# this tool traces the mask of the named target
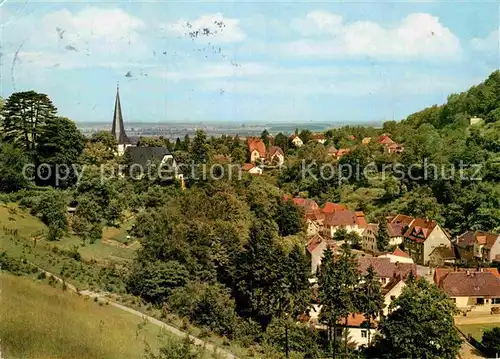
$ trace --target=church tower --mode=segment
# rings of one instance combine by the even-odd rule
[[[117,151],[119,155],[123,155],[125,149],[130,142],[125,132],[121,107],[119,92],[119,87],[117,84],[117,89],[112,127],[111,133],[115,138],[117,142],[118,146]]]

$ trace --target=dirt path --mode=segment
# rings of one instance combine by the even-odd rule
[[[184,338],[188,335],[191,341],[196,345],[204,348],[211,353],[215,353],[227,359],[240,359],[240,358],[229,352],[215,345],[188,334],[153,317],[147,315],[134,309],[115,302],[111,300],[104,294],[86,290],[80,291],[73,285],[64,281],[63,279],[44,269],[37,266],[33,263],[30,263],[48,276],[49,275],[61,283],[65,283],[69,290],[76,293],[93,298],[100,298],[107,301],[109,305],[137,316],[159,327],[163,328],[169,332],[179,337]]]

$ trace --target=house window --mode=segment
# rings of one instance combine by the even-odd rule
[[[456,303],[456,298],[450,298],[453,303]]]
[[[361,337],[363,338],[367,338],[367,330],[361,330]]]
[[[337,328],[336,331],[336,335],[337,337],[341,337],[342,335],[342,330],[341,328]]]
[[[397,298],[396,297],[395,295],[391,295],[390,298],[391,301],[393,301]]]
[[[500,298],[493,298],[492,300],[492,304],[500,304]]]
[[[484,298],[477,298],[476,300],[476,304],[479,305],[484,305]]]

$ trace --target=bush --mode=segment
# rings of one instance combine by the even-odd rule
[[[145,263],[138,264],[132,268],[131,274],[127,281],[127,289],[133,294],[139,296],[149,302],[156,304],[160,304],[166,301],[172,290],[185,284],[189,274],[185,267],[178,262],[174,261],[163,262],[161,261]]]
[[[180,315],[186,317],[192,322],[209,328],[220,335],[233,336],[238,317],[235,311],[235,303],[223,286],[219,284],[211,284],[196,282],[190,282],[184,287],[173,290],[171,295],[168,300],[171,309]]]
[[[9,272],[16,275],[28,274],[31,273],[31,266],[23,261],[19,259],[8,256],[6,252],[2,252],[0,255],[0,268]]]

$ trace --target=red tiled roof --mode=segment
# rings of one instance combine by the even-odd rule
[[[251,169],[255,167],[255,165],[251,163],[245,163],[243,166],[243,170],[245,171],[249,171]]]
[[[280,147],[276,146],[271,146],[268,151],[268,156],[270,157],[276,154],[280,154],[284,156],[284,152],[283,151]]]
[[[478,231],[476,232],[468,231],[458,236],[457,237],[455,243],[457,246],[465,248],[465,247],[472,246],[476,243],[483,245],[487,248],[491,248],[499,237],[499,235],[493,233],[487,232]]]
[[[357,313],[355,314],[350,314],[347,319],[347,326],[352,327],[360,327],[366,320],[366,318],[362,315],[364,314]],[[338,324],[343,325],[345,325],[345,318],[343,318],[338,321]],[[376,320],[375,323],[372,319],[371,323],[376,325]]]
[[[317,210],[308,211],[304,213],[304,218],[305,220],[318,221],[323,221],[325,218],[325,214],[319,209],[315,209]]]
[[[496,275],[489,271],[466,270],[454,271],[453,270],[446,273],[440,273],[439,279],[436,273],[436,278],[439,287],[447,294],[452,297],[459,297],[464,296],[473,297],[480,296],[493,297],[500,296],[500,279]]]
[[[315,140],[321,140],[325,139],[325,138],[324,134],[315,134],[311,135],[311,138]]]
[[[389,145],[393,144],[394,142],[389,136],[385,135],[381,135],[378,140],[377,142],[380,144]]]
[[[398,247],[396,247],[396,248],[392,253],[392,255],[401,257],[410,258],[410,256],[405,252]]]
[[[294,204],[299,207],[303,208],[306,212],[310,211],[314,211],[320,209],[319,205],[313,200],[309,199],[299,198],[301,197],[296,197],[291,199]],[[290,200],[290,198],[286,196],[285,195],[284,200]]]
[[[408,226],[410,226],[411,222],[415,219],[412,217],[407,215],[399,214],[398,214],[390,220],[390,223],[395,224],[400,224]]]
[[[326,225],[335,227],[338,226],[352,226],[357,225],[363,229],[366,225],[366,221],[362,212],[356,212],[350,211],[344,210],[346,211],[336,211],[332,213],[327,213],[324,223]]]
[[[350,149],[348,148],[341,148],[343,149],[339,149],[336,154],[337,157],[340,157],[350,152]]]
[[[328,240],[324,239],[323,237],[318,234],[317,234],[311,238],[308,242],[306,246],[309,253],[311,253],[322,243],[326,241],[326,245],[328,249],[330,249],[334,253],[338,245],[334,242],[336,241]]]
[[[412,263],[395,263],[390,261],[390,258],[382,257],[362,257],[358,259],[358,269],[363,276],[367,273],[367,269],[371,266],[373,267],[378,277],[383,278],[391,278],[396,277],[403,278],[407,278],[411,272],[415,277],[417,274],[417,268],[416,264]]]
[[[420,218],[416,218],[411,224],[404,235],[406,237],[414,241],[419,242],[425,242],[433,230],[437,225],[437,221]]]
[[[347,209],[346,207],[340,204],[338,204],[330,202],[326,202],[323,207],[322,211],[325,213],[332,213],[336,211],[346,211]]]
[[[249,149],[249,151],[252,152],[256,149],[259,153],[261,157],[264,157],[266,152],[266,147],[264,143],[261,139],[256,139],[250,140],[250,138],[248,143]]]

